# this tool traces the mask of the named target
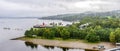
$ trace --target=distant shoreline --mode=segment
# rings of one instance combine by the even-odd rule
[[[11,39],[14,40],[20,40],[28,42],[32,42],[34,44],[46,46],[54,46],[58,47],[69,48],[82,49],[86,49],[95,50],[99,50],[97,49],[93,49],[93,47],[95,47],[99,45],[104,45],[106,50],[107,49],[115,48],[115,45],[112,44],[108,42],[92,43],[86,43],[81,40],[73,40],[69,41],[65,40],[66,41],[62,40],[57,40],[43,39],[34,38],[22,37],[18,37],[20,38]]]

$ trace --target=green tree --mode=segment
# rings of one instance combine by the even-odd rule
[[[86,37],[88,33],[84,30],[79,30],[79,39],[85,39],[85,37]]]
[[[33,37],[34,33],[33,28],[32,28],[29,30],[25,31],[25,36],[28,37]]]
[[[88,33],[86,37],[84,38],[89,42],[99,42],[100,41],[100,37],[96,35],[95,31],[93,30],[95,29],[91,29]]]
[[[77,39],[79,38],[79,28],[78,30],[77,26],[73,25],[71,25],[68,27],[67,28],[70,33],[70,38]]]
[[[43,34],[45,30],[45,28],[41,28],[37,31],[39,31],[39,34],[36,36],[43,36]]]
[[[88,34],[85,39],[89,42],[99,42],[100,40],[99,36],[98,36],[94,34]]]
[[[43,37],[49,39],[53,39],[55,36],[54,32],[49,29],[45,29],[45,31],[43,33]]]
[[[115,35],[116,42],[120,42],[120,28],[117,28],[114,33]]]
[[[111,32],[110,35],[109,39],[111,40],[109,41],[114,43],[115,41],[116,43],[115,36],[114,32]]]
[[[64,28],[65,29],[61,30],[60,34],[63,39],[66,39],[70,38],[70,34],[68,30]]]
[[[37,35],[35,36],[39,35],[40,31],[39,29],[34,29],[33,31],[34,35]]]
[[[31,37],[30,32],[31,31],[27,30],[25,32],[25,36],[27,37]]]
[[[109,30],[111,29],[98,29],[100,30],[95,30],[97,35],[100,37],[100,41],[105,41],[109,42],[109,36],[111,31]]]
[[[62,29],[61,27],[56,27],[52,29],[54,30],[52,31],[55,31],[55,37],[61,37],[60,32]]]

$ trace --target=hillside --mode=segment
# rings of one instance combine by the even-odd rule
[[[120,17],[120,10],[113,10],[115,11],[102,12],[89,12],[91,11],[87,12],[81,13],[67,14],[58,15],[50,16],[39,18],[40,19],[50,19],[55,20],[55,19],[59,20],[70,21],[74,21],[79,20],[84,17],[105,17],[109,16],[116,17]]]

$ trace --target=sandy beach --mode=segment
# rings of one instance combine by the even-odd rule
[[[81,40],[69,41],[59,40],[55,40],[43,39],[31,38],[27,38],[21,37],[23,38],[19,38],[17,39],[21,40],[34,43],[35,44],[46,46],[55,46],[59,47],[72,48],[86,49],[93,49],[93,47],[97,47],[99,45],[104,45],[105,49],[108,49],[115,48],[115,45],[112,44],[108,42],[92,43],[86,43]]]

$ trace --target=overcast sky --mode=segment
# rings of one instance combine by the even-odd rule
[[[44,16],[55,15],[60,14],[75,13],[79,13],[87,11],[104,11],[119,10],[120,8],[120,0],[0,0],[0,16],[3,17],[24,17],[28,16],[32,17],[33,16],[41,16],[39,17]]]

